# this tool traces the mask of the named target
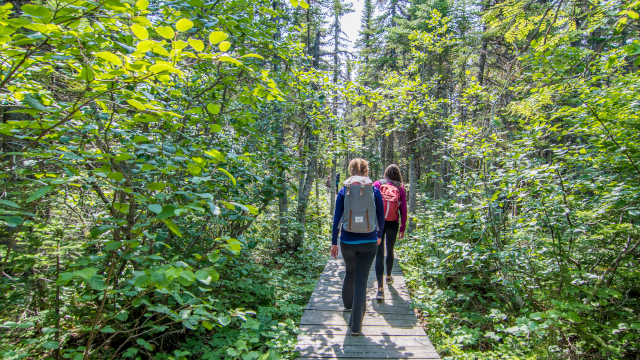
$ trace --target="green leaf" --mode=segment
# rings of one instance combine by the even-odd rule
[[[48,186],[45,186],[37,190],[27,198],[26,203],[31,202],[40,198],[44,196],[54,188],[53,184]]]
[[[92,289],[100,291],[100,290],[104,290],[107,286],[106,287],[105,282],[102,276],[94,275],[87,282]]]
[[[160,191],[164,189],[164,188],[168,186],[168,184],[159,182],[153,182],[146,185],[147,189],[154,191]]]
[[[162,210],[157,216],[158,219],[163,220],[167,219],[175,215],[176,206],[172,205],[165,205],[162,209]],[[153,208],[156,209],[158,208]]]
[[[148,32],[146,28],[137,24],[134,24],[130,26],[131,30],[138,39],[143,40],[145,40],[149,37]]]
[[[220,111],[220,106],[218,105],[209,103],[208,105],[207,103],[207,109],[211,114],[215,115],[219,113]]]
[[[124,175],[122,173],[118,172],[109,172],[107,175],[109,178],[115,180],[119,182],[120,181],[124,179]]]
[[[203,327],[204,327],[208,330],[212,330],[213,328],[212,324],[211,323],[207,321],[203,321],[202,323]]]
[[[297,0],[290,0],[291,5],[294,7],[298,7],[299,3],[299,1]]]
[[[228,37],[229,36],[225,33],[221,31],[213,31],[209,36],[209,41],[214,45],[219,43],[227,39]]]
[[[149,71],[154,73],[171,72],[176,72],[178,71],[174,67],[169,64],[165,63],[158,63],[149,67]]]
[[[122,245],[122,241],[108,241],[105,246],[104,249],[106,251],[110,251],[115,250],[121,247]]]
[[[13,202],[8,200],[0,200],[0,204],[3,204],[12,207],[16,208],[20,208],[20,206]]]
[[[187,31],[193,27],[193,22],[185,18],[181,18],[183,19],[178,20],[176,24],[176,29],[179,31],[183,32]]]
[[[220,325],[225,326],[229,325],[231,321],[231,317],[229,316],[221,316],[217,318]]]
[[[309,4],[304,0],[299,0],[300,6],[301,7],[305,9],[309,9]]]
[[[86,280],[88,280],[95,274],[98,269],[96,268],[88,267],[90,268],[85,268],[78,270],[74,271],[73,274],[74,277],[80,277]]]
[[[568,312],[564,314],[564,317],[574,322],[582,322],[582,318],[576,313],[572,311],[568,311]]]
[[[101,235],[113,228],[113,226],[111,225],[102,225],[104,226],[99,226],[94,228],[90,230],[90,235],[92,238],[96,238]]]
[[[43,344],[42,345],[43,348],[48,349],[59,349],[60,346],[58,342],[54,341],[48,341]]]
[[[145,105],[134,99],[128,99],[127,102],[130,105],[139,110],[146,110],[146,109]]]
[[[264,60],[265,59],[261,56],[257,54],[245,54],[247,55],[240,56],[240,58],[244,58],[248,57],[257,58]]]
[[[163,26],[155,28],[156,32],[161,36],[166,39],[172,39],[175,37],[175,33],[173,29],[171,27],[167,26]]]
[[[85,65],[81,71],[79,75],[79,78],[83,80],[88,82],[92,82],[95,79],[92,67],[88,65]]]
[[[240,66],[243,64],[239,61],[229,56],[221,56],[217,59],[220,61],[225,62],[229,62],[234,64],[238,66]]]
[[[199,175],[202,170],[202,168],[200,166],[196,165],[192,165],[187,168],[188,172],[192,174],[193,175]]]
[[[168,220],[164,220],[165,223],[170,230],[175,234],[180,237],[182,237],[182,235],[178,228],[172,221],[167,219]]]
[[[47,111],[50,109],[45,106],[35,97],[31,94],[27,94],[22,101],[22,103],[31,108],[34,109],[41,111]]]
[[[24,220],[23,219],[22,217],[16,216],[0,216],[0,220],[4,220],[9,227],[16,227],[22,224]]]
[[[210,262],[215,263],[220,259],[218,258],[220,258],[218,253],[212,252],[207,254],[207,258],[208,258]]]
[[[120,58],[116,55],[110,52],[101,52],[93,54],[97,57],[107,61],[113,64],[118,66],[122,66],[122,62]]]
[[[148,0],[138,0],[135,5],[135,7],[139,10],[146,10],[150,4]]]
[[[185,269],[180,273],[180,277],[183,278],[189,282],[192,283],[196,280],[196,276],[195,275],[191,270]]]
[[[191,46],[193,48],[197,51],[200,52],[205,48],[204,44],[201,40],[195,39],[190,38],[189,40],[188,38],[188,42]]]
[[[212,150],[204,151],[205,154],[217,159],[218,159],[222,157],[222,155],[219,150],[214,149],[210,149]]]
[[[152,280],[151,281],[151,276],[147,275],[148,274],[144,274],[142,275],[137,277],[134,282],[134,286],[142,288],[146,288],[147,287],[151,284]]]
[[[231,43],[227,41],[222,41],[218,46],[220,51],[225,52],[231,47]]]
[[[216,169],[222,172],[227,175],[232,182],[235,187],[236,185],[236,180],[227,170],[220,168]]]
[[[31,4],[26,4],[28,5],[23,5],[21,8],[22,11],[29,15],[45,19],[51,19],[51,15],[52,15],[51,11],[43,6]]]

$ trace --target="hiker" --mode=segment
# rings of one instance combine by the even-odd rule
[[[398,166],[394,164],[387,166],[384,175],[384,179],[374,182],[374,187],[380,190],[383,199],[385,218],[382,234],[382,241],[379,242],[376,256],[375,267],[378,289],[376,299],[380,300],[384,300],[383,282],[384,264],[384,255],[386,246],[386,283],[390,285],[393,281],[392,271],[394,260],[394,246],[397,238],[402,239],[405,231],[407,215],[406,193],[403,183],[402,177]],[[401,224],[399,224],[399,214],[401,219]]]
[[[337,236],[341,228],[340,247],[345,263],[346,271],[342,291],[342,298],[344,306],[347,311],[351,310],[349,328],[352,335],[360,335],[363,319],[366,308],[366,292],[369,272],[377,251],[377,246],[381,241],[381,231],[384,226],[383,202],[379,190],[373,186],[373,182],[368,176],[368,162],[360,158],[352,160],[349,164],[350,177],[344,181],[344,187],[339,191],[337,196],[333,224],[331,255],[336,259],[338,255]]]

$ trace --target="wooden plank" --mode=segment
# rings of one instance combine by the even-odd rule
[[[420,325],[417,320],[414,315],[413,319],[409,318],[390,317],[386,318],[375,318],[365,315],[363,319],[363,326],[397,327],[416,327]],[[346,312],[343,314],[339,314],[321,319],[309,317],[301,321],[300,325],[318,325],[333,326],[348,325],[351,314],[350,312]],[[395,314],[387,314],[390,315],[397,315]]]
[[[362,333],[364,336],[375,335],[401,336],[422,335],[426,335],[421,326],[409,327],[404,327],[398,326],[394,327],[384,326],[363,326]],[[350,335],[349,330],[347,325],[333,325],[329,326],[325,325],[301,325],[300,330],[307,335],[316,335],[320,334],[325,335]]]
[[[395,305],[384,302],[374,300],[367,304],[367,312],[374,312],[382,314],[384,313],[389,314],[402,314],[415,315],[414,310],[405,303],[401,305]],[[311,310],[337,311],[340,312],[344,310],[342,303],[313,302],[307,304],[306,309]]]
[[[395,358],[434,359],[438,359],[439,357],[435,349],[431,350],[422,346],[408,346],[402,347],[379,345],[372,345],[360,346],[354,345],[344,346],[338,344],[331,346],[324,346],[304,345],[296,346],[296,351],[300,352],[302,357],[319,358],[376,358],[380,359]]]
[[[330,346],[336,344],[346,346],[350,346],[354,345],[361,346],[367,345],[406,346],[423,346],[429,349],[435,350],[429,339],[426,335],[406,336],[370,335],[366,336],[338,335],[302,335],[298,336],[298,345],[309,345]]]
[[[347,325],[351,316],[351,312],[347,311],[341,312],[317,310],[306,310],[303,315],[300,323],[303,325],[313,324],[322,325]],[[363,321],[363,325],[367,326],[372,325],[376,325],[381,326],[385,325],[392,326],[419,326],[418,322],[414,314],[381,314],[374,312],[365,314]]]
[[[321,301],[324,299],[329,302],[336,301],[342,301],[342,290],[339,288],[329,290],[314,292],[309,300],[310,302]],[[385,291],[385,299],[380,301],[393,300],[403,300],[410,303],[410,295],[405,292],[401,293],[395,292],[389,292]],[[367,298],[371,300],[375,299],[377,291],[376,289],[368,289],[367,294]]]

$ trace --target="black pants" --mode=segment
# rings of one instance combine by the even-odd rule
[[[394,247],[397,237],[399,229],[399,221],[385,221],[385,227],[383,230],[382,240],[377,250],[375,265],[376,274],[378,287],[382,287],[383,285],[384,259],[385,245],[386,243],[386,254],[387,252],[386,260],[387,276],[391,276],[394,260]]]
[[[349,323],[349,327],[352,332],[360,332],[362,327],[363,318],[366,310],[366,292],[369,272],[375,256],[377,248],[376,242],[357,244],[340,243],[341,251],[345,262],[346,272],[343,284],[342,297],[345,308],[352,309],[351,317]]]

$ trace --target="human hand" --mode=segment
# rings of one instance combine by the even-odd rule
[[[377,241],[377,245],[380,245],[381,243],[381,238],[378,238]]]
[[[331,248],[331,256],[332,256],[337,259],[338,253],[339,252],[338,247],[337,245],[332,245]]]
[[[404,232],[400,232],[398,237],[399,239],[403,239],[404,235]]]

